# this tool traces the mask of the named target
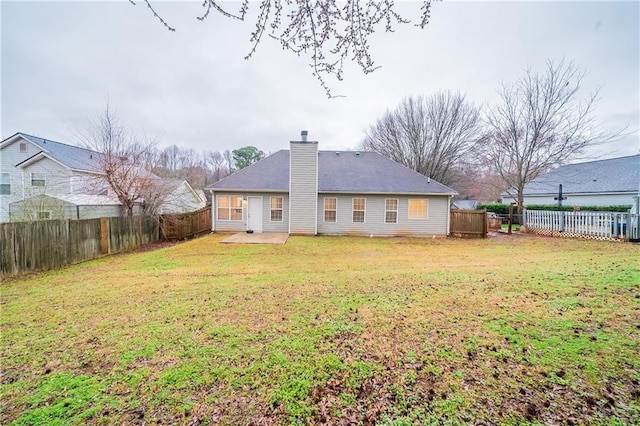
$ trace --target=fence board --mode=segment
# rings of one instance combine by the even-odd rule
[[[207,232],[211,232],[212,223],[211,206],[207,206],[197,211],[183,214],[160,215],[160,230],[162,239],[180,239],[189,238]]]
[[[488,229],[488,218],[485,210],[451,210],[450,217],[450,234],[453,236],[465,238],[483,238],[486,236]]]
[[[29,222],[13,222],[0,224],[0,276],[5,277],[14,276],[36,271],[43,271],[99,257],[104,253],[110,254],[132,249],[158,240],[158,225],[156,219],[140,216],[133,217],[119,217],[77,220],[53,220]],[[106,234],[108,247],[104,247],[102,237],[103,230]]]

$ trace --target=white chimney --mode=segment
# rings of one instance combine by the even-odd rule
[[[301,141],[306,142],[307,142],[308,138],[308,131],[306,130],[302,130],[301,133]]]

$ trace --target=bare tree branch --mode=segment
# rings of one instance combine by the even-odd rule
[[[598,90],[583,99],[578,98],[585,72],[580,70],[572,63],[563,61],[556,63],[548,60],[545,73],[540,74],[528,69],[524,77],[511,84],[503,83],[498,92],[501,101],[487,112],[485,118],[487,129],[482,150],[486,164],[501,176],[513,197],[522,205],[525,185],[547,171],[572,159],[578,159],[589,147],[617,139],[625,129],[617,132],[603,132],[600,125],[595,121],[594,112],[598,97]]]
[[[395,3],[391,0],[348,0],[344,2],[333,0],[262,0],[259,4],[255,27],[250,36],[251,48],[244,58],[249,60],[255,53],[265,34],[278,41],[283,48],[299,56],[308,54],[312,71],[329,98],[333,96],[326,77],[332,77],[341,82],[343,75],[343,68],[346,61],[354,60],[366,75],[380,68],[375,63],[370,52],[369,37],[383,25],[385,32],[393,32],[396,25],[409,24],[411,21],[400,14]],[[219,0],[203,0],[202,5],[204,13],[196,19],[203,21],[215,12],[227,18],[243,21],[247,18],[249,9],[249,0],[243,0],[237,13],[229,12]],[[421,28],[426,26],[430,18],[431,0],[422,0],[420,19],[414,26]],[[171,31],[175,31],[154,8],[151,0],[143,0],[160,23]],[[135,6],[134,0],[129,1]]]
[[[110,190],[118,199],[122,205],[124,214],[128,216],[133,214],[135,204],[142,200],[143,196],[153,184],[153,181],[158,178],[143,166],[151,153],[155,148],[155,142],[146,140],[133,134],[121,125],[118,117],[107,102],[104,111],[97,121],[91,122],[86,132],[80,135],[81,142],[88,148],[100,153],[95,160],[100,174],[96,179],[107,182]]]
[[[464,95],[447,91],[437,93],[429,98],[421,97],[410,97],[403,100],[395,110],[389,111],[368,130],[362,143],[362,148],[378,152],[420,173],[430,177],[446,185],[451,185],[455,180],[456,172],[465,162],[471,149],[481,135],[479,109],[466,101]]]

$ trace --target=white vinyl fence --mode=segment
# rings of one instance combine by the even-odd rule
[[[524,210],[524,226],[531,232],[557,236],[580,236],[593,238],[606,239],[638,240],[640,236],[640,215],[627,213],[605,212],[575,211],[576,212],[564,211]]]

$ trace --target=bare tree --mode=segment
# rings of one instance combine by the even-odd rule
[[[368,130],[361,145],[362,149],[373,150],[439,182],[449,185],[455,182],[455,172],[464,164],[471,149],[480,136],[480,117],[478,108],[465,100],[464,95],[447,91],[437,93],[430,97],[409,97],[404,99],[395,110],[389,111],[373,125]]]
[[[552,168],[582,155],[588,147],[613,140],[623,132],[609,133],[602,132],[594,117],[598,91],[590,94],[582,100],[578,97],[585,72],[577,69],[573,63],[547,61],[546,71],[542,74],[527,70],[525,76],[511,84],[503,84],[499,90],[500,102],[487,111],[485,119],[488,128],[482,149],[486,162],[503,180],[511,196],[518,201],[520,213],[522,208],[524,188],[526,184]]]
[[[231,151],[227,148],[222,154],[227,165],[228,169],[228,173],[231,174],[235,172],[235,170],[233,167],[234,162],[233,157]]]
[[[219,151],[211,152],[213,151],[208,151],[204,153],[204,158],[205,164],[210,174],[210,183],[215,183],[229,174],[229,167],[223,155]]]
[[[140,200],[158,178],[143,166],[155,148],[155,142],[146,140],[134,134],[120,124],[119,118],[107,102],[104,111],[97,121],[91,122],[86,132],[79,135],[82,142],[86,147],[100,153],[95,159],[99,173],[98,180],[107,182],[109,188],[122,204],[124,216],[132,216],[136,201]]]
[[[255,28],[250,37],[251,48],[245,59],[251,58],[265,35],[281,44],[282,48],[300,56],[308,56],[313,75],[317,78],[329,97],[333,96],[324,77],[332,76],[341,81],[345,61],[354,60],[365,74],[375,71],[378,67],[371,56],[369,38],[380,26],[384,26],[385,32],[393,32],[396,25],[409,24],[410,20],[402,16],[398,11],[398,6],[391,0],[372,0],[365,2],[354,0],[339,2],[332,0],[262,0],[259,4]],[[236,12],[227,10],[228,4],[218,0],[203,0],[203,13],[198,19],[202,21],[208,18],[212,13],[221,15],[227,18],[243,21],[249,16],[250,0],[243,0]],[[417,27],[423,28],[429,23],[431,0],[424,0],[421,5]],[[155,16],[169,31],[176,31],[156,10],[153,5],[153,0],[142,0]],[[135,0],[129,0],[135,5]]]
[[[160,151],[159,158],[159,166],[164,169],[164,173],[163,177],[177,177],[176,174],[181,168],[182,156],[182,149],[176,145],[172,145],[167,147]]]
[[[454,177],[454,182],[450,185],[459,193],[456,198],[462,200],[474,200],[484,202],[496,202],[500,198],[500,194],[505,190],[504,183],[500,176],[493,172],[488,168],[483,167],[475,161],[455,170]]]
[[[142,189],[141,196],[144,200],[144,214],[151,216],[156,216],[162,213],[162,209],[169,199],[171,194],[175,188],[175,185],[171,179],[154,179],[149,185]]]

